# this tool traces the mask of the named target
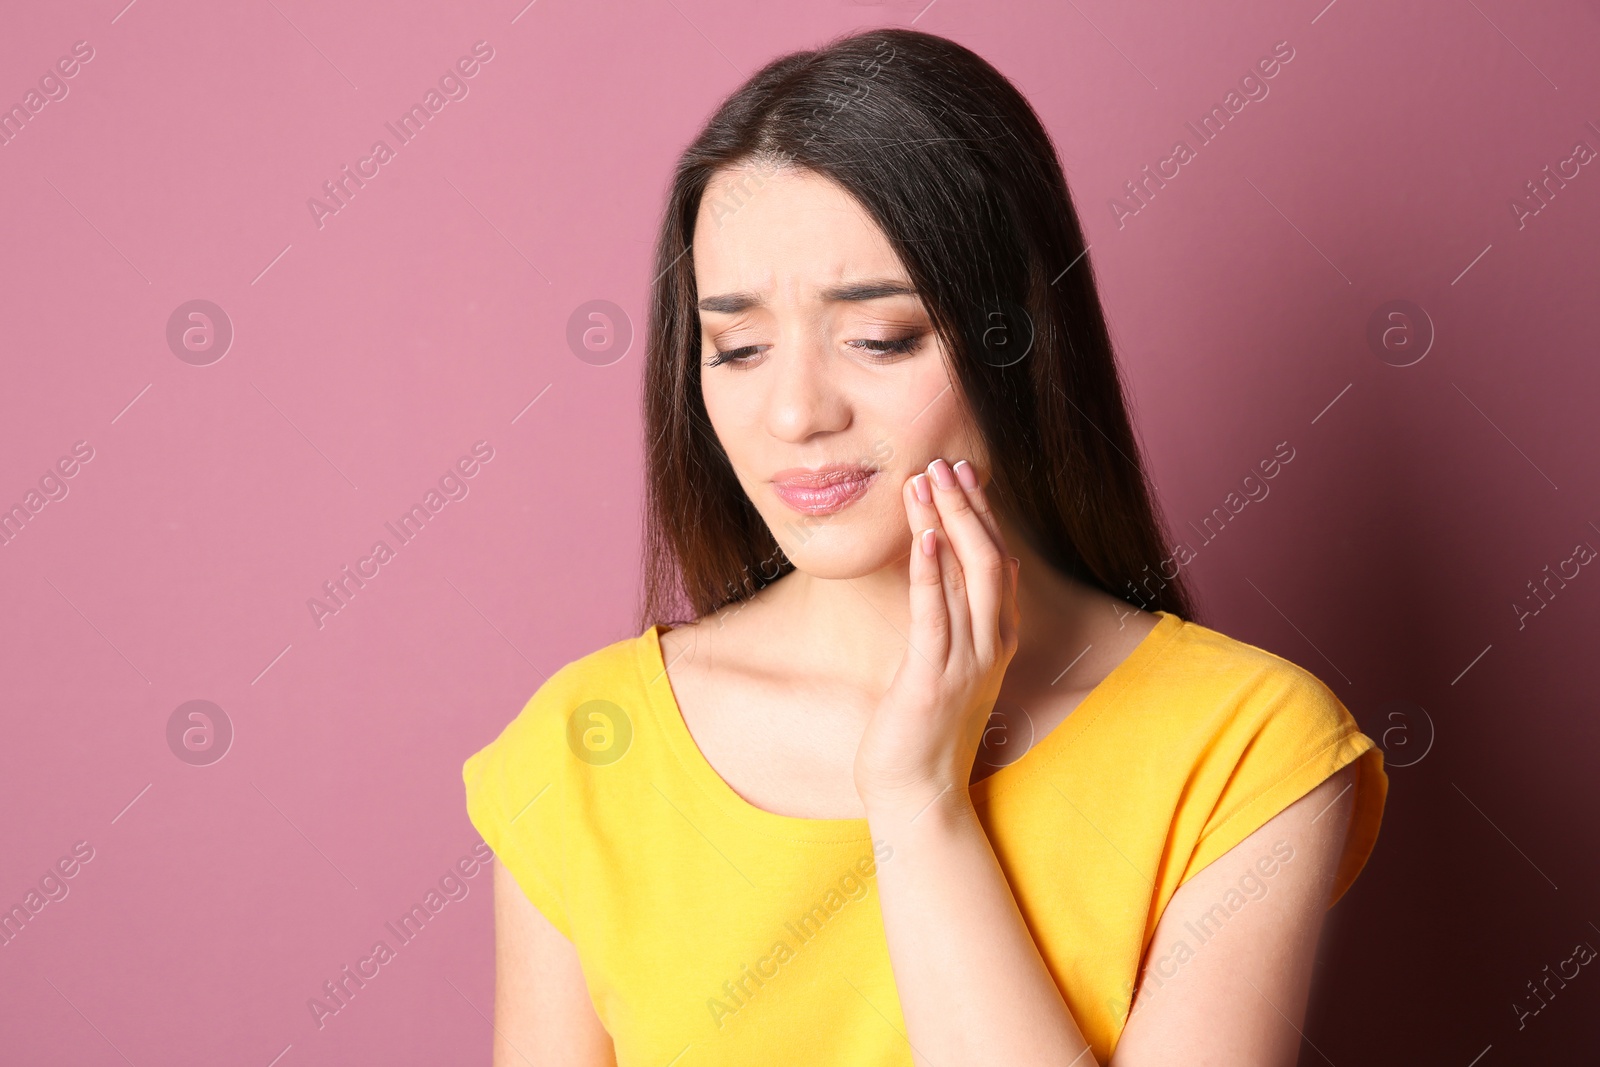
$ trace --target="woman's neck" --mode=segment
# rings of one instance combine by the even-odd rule
[[[905,555],[870,573],[850,578],[827,578],[796,570],[761,591],[750,601],[724,611],[746,615],[742,622],[753,629],[764,658],[782,659],[790,670],[823,674],[872,696],[886,692],[904,655],[910,631],[909,582]],[[1007,674],[1029,677],[1045,669],[1059,671],[1062,650],[1090,644],[1099,623],[1113,621],[1105,606],[1115,599],[1056,572],[1027,543],[1018,531],[1001,520],[1008,551],[1020,559],[1018,601],[1021,619],[1018,651]],[[1106,612],[1106,619],[1091,619],[1094,611]]]

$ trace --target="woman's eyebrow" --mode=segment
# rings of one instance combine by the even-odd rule
[[[885,279],[851,283],[823,288],[818,294],[823,302],[860,302],[895,296],[918,296],[916,288],[905,282]],[[697,305],[699,310],[731,314],[766,305],[764,297],[752,291],[740,291],[701,299]]]

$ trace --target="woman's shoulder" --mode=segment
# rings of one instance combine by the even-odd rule
[[[655,628],[651,626],[636,635],[617,639],[566,662],[543,683],[531,698],[530,704],[550,698],[570,699],[588,694],[621,693],[638,687],[641,682],[641,672]]]
[[[1212,778],[1219,789],[1257,800],[1274,790],[1303,791],[1360,758],[1373,779],[1382,778],[1381,752],[1334,690],[1317,673],[1288,658],[1199,623],[1183,621],[1142,702],[1161,708],[1159,746],[1175,761],[1187,765],[1189,776]]]
[[[567,802],[578,760],[591,765],[613,764],[627,751],[632,734],[628,711],[642,688],[639,681],[640,642],[650,637],[650,630],[641,635],[614,641],[572,660],[550,675],[492,740],[466,758],[462,766],[467,811],[472,824],[518,882],[527,896],[562,934],[571,940],[573,928],[568,915],[563,849],[579,840],[565,833]]]
[[[548,677],[532,693],[513,717],[501,722],[498,736],[468,760],[467,774],[493,754],[519,763],[559,757],[562,742],[584,741],[586,729],[595,722],[612,725],[631,714],[625,709],[636,706],[644,691],[642,666],[646,642],[651,639],[652,627],[635,636],[618,639],[568,661]]]
[[[1159,714],[1132,717],[1160,733],[1146,739],[1183,778],[1185,803],[1179,817],[1197,838],[1185,879],[1327,778],[1356,763],[1355,814],[1332,899],[1337,899],[1355,878],[1375,842],[1388,790],[1381,751],[1334,691],[1312,670],[1283,656],[1199,623],[1185,620],[1179,628],[1144,703]]]
[[[1105,743],[1142,751],[1192,776],[1202,768],[1224,780],[1256,767],[1264,774],[1286,774],[1303,765],[1325,764],[1330,773],[1374,747],[1345,703],[1316,672],[1288,658],[1198,622],[1166,613],[1124,670],[1111,700],[1118,710],[1105,724]]]
[[[1286,701],[1322,706],[1325,711],[1342,704],[1320,675],[1303,664],[1193,620],[1187,620],[1177,619],[1170,644],[1161,659],[1165,684],[1178,683],[1198,697],[1201,707],[1215,699],[1259,707],[1281,706]]]

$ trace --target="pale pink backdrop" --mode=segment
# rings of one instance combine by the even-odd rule
[[[1381,841],[1364,877],[1333,912],[1302,1062],[1353,1064],[1579,1063],[1600,1041],[1600,976],[1579,975],[1536,1004],[1526,985],[1600,935],[1594,648],[1600,581],[1577,557],[1600,545],[1595,409],[1600,166],[1573,157],[1600,149],[1600,11],[1594,3],[1484,0],[1143,3],[532,3],[97,2],[7,5],[0,34],[0,107],[25,107],[0,150],[4,389],[0,393],[0,507],[39,508],[0,548],[0,908],[61,888],[0,949],[1,1060],[32,1065],[487,1063],[492,1005],[491,889],[480,872],[337,1013],[319,1020],[309,1005],[479,844],[464,812],[460,768],[564,662],[633,633],[642,455],[637,404],[651,244],[673,159],[722,96],[769,59],[859,26],[913,25],[974,47],[1019,84],[1056,137],[1083,219],[1156,481],[1212,626],[1298,661],[1327,681],[1389,752],[1392,791]],[[491,455],[409,544],[387,531],[477,444]],[[1189,129],[1282,41],[1293,54],[1208,144]],[[386,130],[479,43],[481,60],[409,144]],[[337,613],[316,621],[307,603],[382,539],[397,547]],[[317,219],[307,204],[384,138],[395,152],[337,212]],[[568,327],[591,300],[615,303],[630,347],[573,348]],[[1196,155],[1140,206],[1125,189],[1182,138]],[[1283,443],[1294,456],[1248,505],[1240,481]],[[192,300],[234,336],[180,338]],[[1389,301],[1411,302],[1384,343],[1367,335]],[[1210,544],[1194,532],[1215,507],[1231,517]],[[173,715],[191,700],[214,704],[209,721]]]

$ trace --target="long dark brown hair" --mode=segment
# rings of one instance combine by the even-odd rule
[[[701,337],[691,252],[695,221],[709,180],[721,169],[751,164],[757,177],[779,166],[801,167],[836,182],[860,203],[893,245],[933,322],[991,457],[991,502],[1015,522],[1037,552],[1059,571],[1139,607],[1195,617],[1183,577],[1171,563],[1125,403],[1112,346],[1080,227],[1052,141],[1027,100],[994,66],[958,43],[919,31],[891,28],[856,33],[773,60],[725,100],[677,164],[658,239],[648,318],[643,404],[648,467],[640,628],[691,621],[750,595],[794,568],[739,483],[707,417],[700,388]],[[716,209],[735,209],[748,186]]]

